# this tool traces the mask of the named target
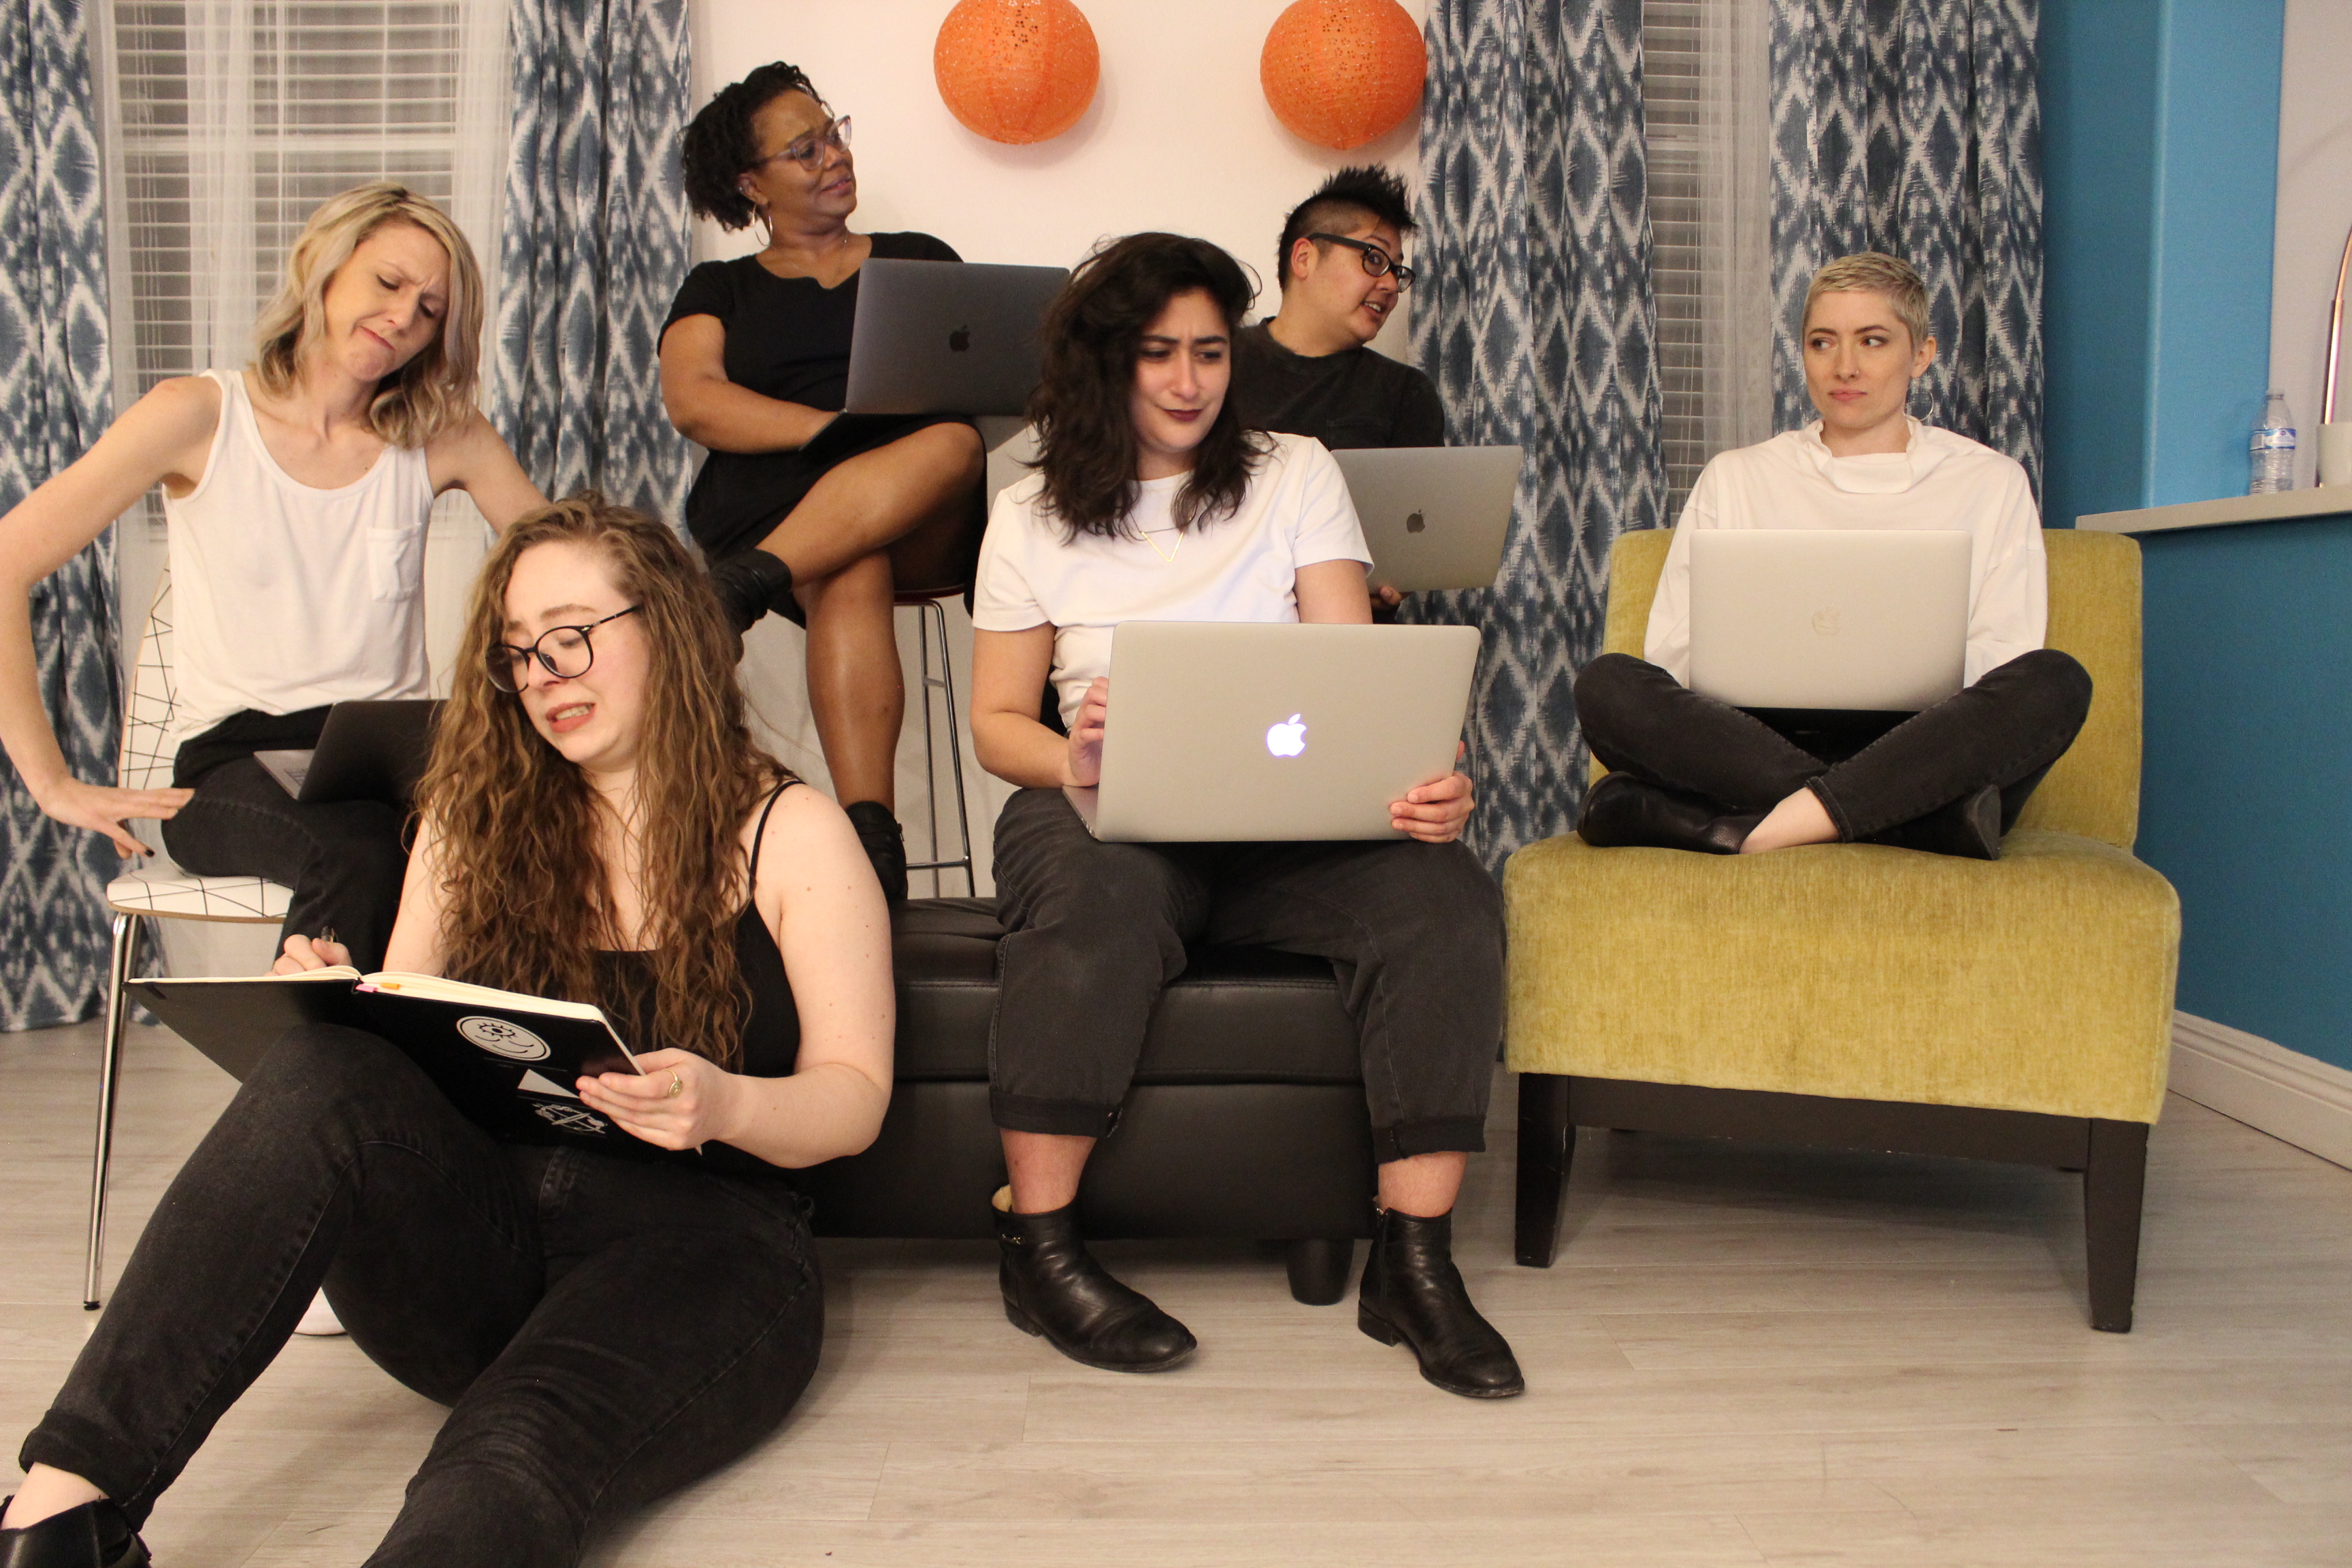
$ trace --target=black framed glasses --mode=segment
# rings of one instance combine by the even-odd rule
[[[845,115],[830,121],[824,129],[798,139],[782,150],[754,160],[749,168],[757,169],[779,160],[789,160],[809,174],[815,174],[824,165],[828,152],[845,154],[851,142],[851,118]]]
[[[1328,233],[1316,232],[1305,236],[1310,240],[1343,246],[1358,251],[1364,271],[1374,277],[1392,274],[1400,291],[1410,288],[1416,275],[1415,269],[1395,261],[1381,247],[1364,241]]]
[[[593,653],[591,635],[595,628],[637,612],[642,606],[634,605],[592,623],[551,627],[527,647],[492,643],[486,658],[488,675],[495,689],[509,694],[519,693],[529,679],[531,662],[536,659],[550,674],[562,679],[583,676],[593,666]]]

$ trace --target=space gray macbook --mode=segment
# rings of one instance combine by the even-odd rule
[[[1481,640],[1475,627],[1129,621],[1115,630],[1101,781],[1097,787],[1066,792],[1095,837],[1106,840],[1195,842],[1395,838],[1388,807],[1412,789],[1453,772]]]
[[[977,416],[1022,414],[1040,375],[1040,324],[1045,310],[1069,275],[1061,268],[883,258],[868,260],[859,269],[845,405],[850,415],[964,414]]]
[[[1516,446],[1347,449],[1333,454],[1343,474],[1372,556],[1370,584],[1404,592],[1491,587],[1500,568],[1522,462],[1522,449]]]
[[[254,757],[293,798],[307,804],[374,799],[404,807],[410,804],[430,755],[432,729],[442,704],[438,699],[342,701],[331,706],[315,749],[257,751]]]
[[[1971,588],[1969,533],[1958,531],[1895,531],[1708,529],[1693,533],[1690,556],[1690,685],[1698,693],[1746,709],[1917,711],[1956,693],[1962,686]]]

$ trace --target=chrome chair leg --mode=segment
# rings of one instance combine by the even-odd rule
[[[117,1086],[130,1004],[124,993],[145,927],[142,918],[118,911],[113,920],[104,1050],[96,1121],[83,1303],[86,1310],[96,1310],[100,1304],[107,1193]]]
[[[929,870],[934,874],[934,897],[942,894],[940,872],[961,868],[967,881],[967,897],[976,894],[973,851],[965,790],[947,619],[940,601],[927,598],[917,605],[922,623],[920,643],[927,766],[930,767],[926,796],[930,800],[930,860],[908,863],[908,871]],[[941,692],[961,850],[960,858],[945,858],[939,842],[936,762],[930,709],[931,691]],[[934,636],[939,661],[939,674],[930,672]]]

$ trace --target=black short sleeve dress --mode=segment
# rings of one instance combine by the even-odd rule
[[[724,368],[730,382],[761,395],[826,411],[844,408],[859,273],[827,289],[813,279],[779,279],[751,256],[695,267],[678,291],[662,330],[688,316],[713,316],[725,330]],[[714,560],[752,547],[797,506],[821,477],[840,462],[934,424],[971,422],[961,415],[840,416],[799,450],[759,453],[710,452],[687,500],[687,521],[693,537]],[[874,258],[960,261],[956,251],[932,236],[911,232],[872,235]],[[971,502],[973,552],[984,517],[977,484]]]

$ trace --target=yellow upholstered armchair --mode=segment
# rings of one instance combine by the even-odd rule
[[[2032,1163],[2084,1172],[2092,1326],[2122,1332],[2131,1326],[2147,1134],[2165,1092],[2180,921],[2174,889],[2130,853],[2137,818],[2141,704],[2138,546],[2116,534],[2049,531],[2049,645],[2073,654],[2092,674],[2095,694],[2084,730],[2038,789],[1993,863],[1868,845],[1830,845],[1737,858],[1648,848],[1591,849],[1573,834],[1527,847],[1510,859],[1505,877],[1510,956],[1507,1063],[1520,1075],[1516,1255],[1523,1266],[1549,1267],[1557,1245],[1560,1195],[1578,1125]],[[1661,530],[1623,537],[1613,552],[1605,648],[1638,655],[1670,535]]]

